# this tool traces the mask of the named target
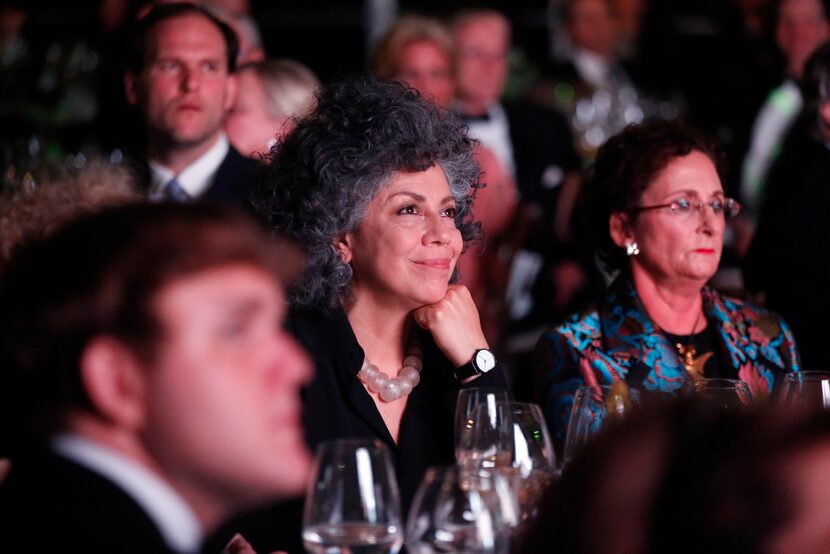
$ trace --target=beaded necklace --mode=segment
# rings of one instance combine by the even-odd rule
[[[365,357],[358,376],[370,391],[377,393],[384,402],[391,402],[409,394],[420,381],[420,372],[422,368],[422,351],[416,346],[408,349],[407,355],[403,360],[403,364],[396,377],[390,377],[373,364]]]

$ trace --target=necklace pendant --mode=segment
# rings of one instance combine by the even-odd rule
[[[714,354],[712,352],[708,352],[698,357],[696,348],[693,344],[687,346],[680,343],[676,343],[676,347],[681,359],[682,364],[687,372],[695,381],[704,378],[704,367],[709,358]]]

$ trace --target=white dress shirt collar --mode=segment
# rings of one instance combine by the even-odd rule
[[[469,135],[480,142],[492,151],[502,167],[511,175],[515,177],[516,171],[513,148],[510,133],[510,124],[505,110],[500,101],[488,106],[486,120],[472,120],[468,122]]]
[[[230,147],[226,136],[223,132],[211,148],[177,175],[172,170],[153,160],[149,160],[152,181],[150,192],[150,198],[154,200],[163,199],[163,190],[165,186],[172,178],[176,177],[179,184],[191,198],[198,198],[213,184],[217,170],[228,153]]]
[[[595,53],[582,48],[574,47],[572,55],[572,61],[578,73],[582,79],[595,88],[602,88],[606,86],[609,80],[610,66],[609,62],[601,56]]]
[[[158,528],[168,546],[176,552],[187,553],[198,552],[203,538],[203,531],[194,513],[181,497],[167,483],[151,472],[117,452],[80,436],[66,433],[54,437],[51,446],[56,453],[102,476],[118,486],[139,505]]]

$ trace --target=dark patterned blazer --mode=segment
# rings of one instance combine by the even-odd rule
[[[687,382],[689,377],[672,343],[647,314],[633,286],[627,278],[616,279],[602,300],[595,306],[580,314],[573,315],[562,324],[545,332],[537,344],[534,359],[535,389],[551,429],[560,441],[564,437],[575,391],[579,386],[587,384],[609,384],[615,381],[625,381],[630,387],[648,391],[676,394]],[[779,379],[785,373],[799,370],[799,359],[793,334],[787,324],[776,314],[740,301],[722,296],[712,289],[704,288],[702,292],[705,315],[720,348],[720,363],[731,367],[730,377],[746,381],[755,397],[768,396]]]

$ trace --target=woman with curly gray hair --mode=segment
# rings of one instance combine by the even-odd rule
[[[471,188],[476,186],[479,173],[464,123],[451,113],[421,98],[416,91],[398,83],[363,77],[341,81],[319,93],[317,107],[273,150],[266,177],[256,189],[252,201],[260,217],[278,232],[295,239],[307,250],[308,260],[304,276],[291,292],[293,332],[315,359],[318,373],[304,395],[306,437],[311,445],[333,438],[362,437],[383,440],[394,454],[405,509],[408,505],[427,466],[453,462],[453,414],[456,391],[465,386],[491,386],[506,388],[506,381],[484,337],[475,305],[466,287],[453,283],[456,265],[463,248],[481,233],[470,212]]]

